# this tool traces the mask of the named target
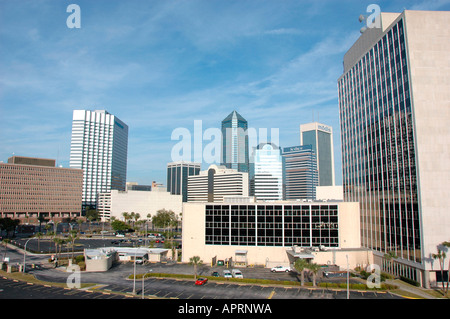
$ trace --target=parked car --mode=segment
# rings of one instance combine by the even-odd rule
[[[203,285],[207,283],[208,279],[206,278],[201,277],[203,278],[198,278],[195,283],[195,285]]]
[[[219,273],[216,271],[215,270],[212,274],[213,277],[219,277]]]
[[[243,278],[242,272],[241,271],[237,269],[233,269],[232,272],[232,276],[235,278]]]
[[[290,272],[292,269],[288,266],[276,266],[271,269],[271,272]]]
[[[230,271],[228,270],[224,270],[223,273],[224,278],[232,278],[232,275]]]
[[[123,237],[121,238],[125,237],[125,235],[120,233],[119,233],[115,236],[118,237]]]

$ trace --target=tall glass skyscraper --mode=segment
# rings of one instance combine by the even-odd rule
[[[282,157],[283,155],[284,174],[285,199],[288,200],[307,199],[314,200],[316,197],[316,188],[318,185],[318,176],[316,156],[311,145],[304,145],[300,146],[283,148]]]
[[[342,150],[344,200],[360,202],[362,245],[373,250],[376,262],[383,270],[415,280],[426,287],[438,284],[441,279],[439,263],[431,258],[443,241],[449,241],[450,219],[448,200],[450,196],[450,171],[449,167],[450,151],[450,32],[448,27],[450,12],[406,11],[402,13],[381,13],[381,28],[368,28],[344,56],[344,72],[338,81]],[[385,258],[385,254],[395,255],[395,259]]]
[[[252,174],[251,187],[251,195],[255,196],[258,200],[283,200],[283,163],[280,148],[272,143],[262,143],[254,150],[254,159],[253,163],[254,167],[254,173]]]
[[[248,127],[247,121],[237,112],[233,110],[222,122],[221,128],[222,132],[222,149],[221,164],[227,168],[235,169],[240,172],[249,172],[249,144],[247,131]]]
[[[73,168],[83,169],[83,189],[82,193],[83,211],[88,207],[96,208],[97,202],[97,197],[99,193],[109,192],[112,189],[120,190],[124,191],[126,187],[127,165],[128,131],[128,126],[115,116],[104,110],[89,111],[87,110],[73,110],[73,116],[70,160],[70,167]]]
[[[332,127],[321,123],[314,122],[300,125],[300,145],[311,145],[313,150],[316,155],[318,174],[318,186],[334,186],[335,182],[334,160],[333,139],[333,132]]]

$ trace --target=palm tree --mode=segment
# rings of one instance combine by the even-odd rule
[[[392,260],[398,258],[398,256],[396,256],[394,252],[390,251],[384,255],[384,258],[388,261],[389,265],[388,268],[389,266],[389,271],[392,272]]]
[[[38,231],[35,235],[36,238],[38,238],[38,253],[40,250],[40,238],[44,237],[43,236],[43,233],[39,232]]]
[[[39,214],[38,218],[39,224],[39,232],[41,232],[42,231],[41,226],[42,223],[46,221],[45,215],[44,217],[42,214]]]
[[[438,253],[436,254],[432,254],[432,258],[436,260],[439,260],[441,271],[442,289],[445,294],[444,277],[444,261],[446,257],[446,254],[438,248]]]
[[[447,278],[446,289],[446,293],[448,293],[449,282],[450,276],[450,259],[449,257],[448,273]],[[450,242],[448,241],[446,241],[442,243],[442,246],[446,247],[449,251],[450,247]]]
[[[309,264],[306,260],[307,259],[300,258],[296,260],[294,264],[294,268],[299,272],[301,273],[301,284],[303,287],[304,283],[304,273],[306,269],[307,269]]]
[[[72,249],[72,262],[74,259],[74,250],[75,242],[78,238],[77,234],[79,233],[75,230],[71,230],[70,232],[70,236],[68,238],[69,243],[70,241],[70,245]]]
[[[202,264],[203,263],[199,256],[194,256],[189,259],[189,264],[194,266],[194,278],[196,281],[197,277],[197,266]]]
[[[322,268],[321,267],[319,264],[314,263],[310,263],[307,268],[308,269],[313,273],[313,285],[315,288],[316,284],[316,280],[318,271]]]
[[[122,215],[126,223],[127,223],[130,218],[130,216],[127,212],[123,212]]]

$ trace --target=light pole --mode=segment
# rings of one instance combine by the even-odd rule
[[[349,299],[349,268],[348,255],[346,255],[347,263],[347,299]]]
[[[144,273],[144,274],[142,278],[142,298],[143,300],[145,295],[144,292],[144,287],[145,289],[144,283],[144,279],[146,274],[153,271],[152,270],[151,268],[149,271],[149,272]]]
[[[26,242],[24,246],[24,253],[23,268],[22,272],[25,273],[26,271],[25,272],[26,264],[26,247],[28,243],[31,239],[32,239],[34,238],[29,238]]]
[[[134,264],[134,268],[133,285],[133,292],[132,292],[134,296],[136,293],[136,262],[137,248],[135,247]]]

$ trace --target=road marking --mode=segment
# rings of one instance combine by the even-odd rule
[[[276,290],[272,290],[272,291],[269,296],[268,299],[272,299],[273,295],[274,297],[275,291]]]

